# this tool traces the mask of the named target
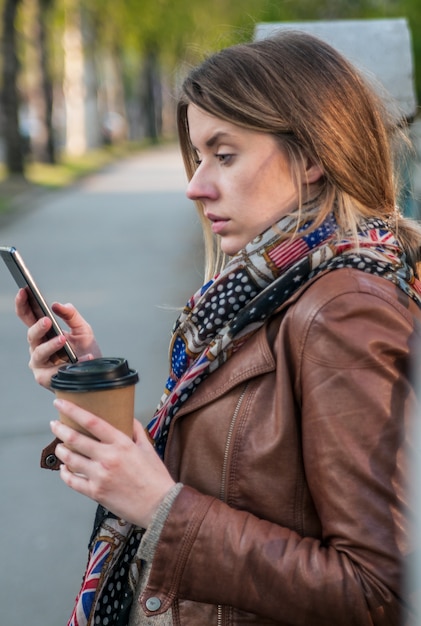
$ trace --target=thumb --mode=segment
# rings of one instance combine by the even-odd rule
[[[58,315],[69,327],[73,331],[83,330],[85,333],[88,326],[89,326],[86,321],[78,311],[72,303],[62,304],[55,301],[52,305],[52,309],[54,313]]]

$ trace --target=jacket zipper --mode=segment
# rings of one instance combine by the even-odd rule
[[[226,484],[228,460],[231,443],[234,429],[240,408],[245,395],[248,384],[248,381],[244,387],[236,405],[230,424],[228,432],[224,454],[221,483],[220,496],[221,501],[225,502],[226,494]],[[222,605],[217,605],[217,626],[222,626]]]

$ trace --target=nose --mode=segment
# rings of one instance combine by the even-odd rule
[[[215,185],[211,180],[209,175],[203,167],[203,162],[197,168],[189,182],[186,189],[186,195],[190,200],[215,199],[217,195],[217,190]]]

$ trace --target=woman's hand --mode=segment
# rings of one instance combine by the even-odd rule
[[[160,503],[175,483],[157,454],[140,423],[134,420],[134,441],[100,418],[68,401],[55,399],[54,403],[56,408],[90,433],[96,440],[80,433],[58,421],[53,421],[51,425],[52,433],[64,443],[56,446],[56,454],[63,463],[60,470],[62,480],[74,490],[92,499],[126,521],[147,528]]]
[[[49,389],[51,377],[56,373],[59,366],[65,363],[57,358],[56,352],[62,348],[67,338],[81,361],[101,356],[99,348],[95,340],[91,327],[71,304],[65,304],[53,303],[52,308],[53,312],[67,324],[69,331],[64,331],[64,336],[60,336],[47,340],[46,335],[51,328],[52,324],[51,320],[46,317],[37,320],[29,304],[25,289],[20,289],[15,300],[15,309],[18,316],[28,328],[27,336],[29,345],[30,355],[29,367],[32,369],[36,382]]]

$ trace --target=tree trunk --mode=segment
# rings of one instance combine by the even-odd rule
[[[124,74],[123,65],[121,61],[121,50],[119,44],[114,42],[110,47],[108,51],[104,51],[102,55],[103,72],[104,76],[102,90],[102,124],[103,142],[106,144],[120,142],[127,139],[128,135],[128,130],[126,102],[124,84]]]
[[[13,174],[24,175],[23,141],[19,126],[19,101],[17,85],[18,63],[16,48],[16,40],[15,19],[20,0],[6,0],[3,13],[3,91],[2,95],[3,113],[3,135],[5,143],[6,159],[6,166],[9,174]]]
[[[52,116],[53,114],[53,88],[48,65],[48,53],[46,33],[46,23],[48,11],[53,4],[53,0],[39,0],[38,29],[38,36],[40,60],[41,80],[41,88],[43,96],[44,106],[44,117],[43,121],[45,128],[44,160],[48,163],[52,164],[56,164],[56,157]]]
[[[145,132],[145,136],[155,142],[160,138],[162,129],[162,99],[160,70],[158,53],[155,46],[149,46],[146,51],[143,72],[143,79],[142,108],[144,116]]]
[[[85,109],[84,104],[86,95],[84,81],[84,59],[83,44],[80,20],[81,20],[79,6],[75,3],[69,3],[66,7],[66,17],[63,41],[64,47],[64,82],[63,89],[65,101],[66,119],[66,140],[65,151],[72,156],[78,156],[86,152],[87,146],[85,128]]]
[[[93,53],[95,48],[93,38],[93,34],[88,11],[76,0],[71,0],[66,7],[66,16],[64,38],[64,77],[63,90],[65,102],[66,124],[66,138],[65,151],[71,156],[80,156],[90,149],[98,147],[101,143],[100,134],[100,126],[97,102],[97,80]]]

